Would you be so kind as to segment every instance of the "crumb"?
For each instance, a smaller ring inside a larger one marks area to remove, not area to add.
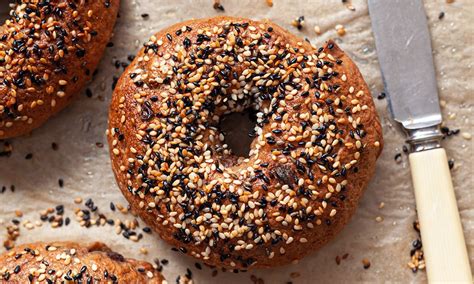
[[[425,267],[424,254],[422,248],[422,244],[420,239],[416,239],[416,240],[412,242],[412,248],[410,252],[411,258],[410,262],[407,264],[410,269],[415,273],[419,270],[423,270]]]
[[[298,272],[292,272],[291,274],[290,272],[290,277],[293,278],[297,278],[301,276],[302,275]]]
[[[419,222],[417,219],[413,224],[413,229],[417,232],[418,236],[416,240],[412,242],[412,247],[410,251],[411,260],[407,263],[408,267],[412,270],[413,273],[415,273],[419,270],[421,270],[425,269],[426,265],[425,266],[424,254],[422,249],[422,245],[420,233],[420,227]]]
[[[13,146],[8,142],[4,142],[3,145],[3,149],[0,148],[0,157],[7,157],[11,156],[11,155],[13,151]]]
[[[366,269],[370,268],[371,264],[369,260],[366,258],[365,257],[362,261],[363,265],[363,268]]]
[[[354,6],[352,5],[352,1],[344,0],[342,0],[342,2],[345,6],[345,7],[351,11],[355,11],[356,10]]]
[[[385,203],[384,202],[380,202],[379,207],[379,209],[383,209],[385,207]]]
[[[226,11],[225,10],[223,6],[220,2],[220,0],[214,0],[213,8],[216,10],[222,11]]]
[[[375,218],[376,221],[380,223],[383,222],[384,219],[382,218],[384,217],[378,216]]]
[[[346,33],[345,27],[343,25],[339,24],[335,26],[336,31],[339,36],[344,36]]]
[[[304,16],[301,16],[295,19],[291,22],[292,26],[296,27],[299,30],[301,30],[304,26],[305,21]]]
[[[14,219],[13,221],[12,219],[12,224],[7,225],[6,230],[7,228],[7,234],[6,239],[3,243],[3,247],[4,246],[6,250],[10,250],[15,247],[15,242],[20,235],[20,227],[18,226],[19,222],[19,221]]]
[[[273,5],[273,0],[266,0],[267,5],[270,7],[274,6]]]
[[[263,284],[264,282],[265,281],[261,278],[256,277],[258,276],[252,275],[251,274],[250,278],[253,284]]]
[[[179,275],[176,279],[176,283],[179,284],[193,284],[193,280],[192,280],[187,276],[189,275]]]

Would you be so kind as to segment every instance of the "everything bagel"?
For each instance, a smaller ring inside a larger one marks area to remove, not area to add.
[[[68,0],[53,0],[49,1],[35,0],[17,0],[10,12],[10,18],[0,27],[0,140],[25,134],[44,123],[50,117],[65,107],[70,101],[74,94],[78,93],[92,76],[111,36],[113,27],[118,14],[119,0],[72,1]]]
[[[374,172],[376,160],[383,146],[381,126],[368,88],[354,63],[331,40],[318,50],[271,22],[228,17],[217,17],[183,22],[165,29],[151,37],[121,77],[114,92],[110,108],[108,136],[113,169],[119,186],[134,211],[167,242],[210,265],[239,269],[277,266],[299,259],[324,245],[340,231],[353,214],[363,191]],[[223,115],[253,107],[258,113],[249,158],[235,156],[224,142],[224,136],[219,130],[219,123]]]

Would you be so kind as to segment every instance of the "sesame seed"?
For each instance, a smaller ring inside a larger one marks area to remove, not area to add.
[[[321,28],[320,27],[316,25],[315,27],[314,25],[314,32],[318,35],[322,34],[321,33]]]
[[[465,140],[471,140],[472,136],[471,133],[465,132],[464,133],[463,131],[462,136]]]

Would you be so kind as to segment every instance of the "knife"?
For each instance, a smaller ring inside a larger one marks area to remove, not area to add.
[[[429,283],[441,282],[445,283],[450,282],[472,283],[472,275],[461,223],[455,197],[446,154],[440,143],[442,136],[440,129],[442,119],[439,103],[431,45],[426,15],[421,0],[368,0],[369,9],[379,62],[391,112],[394,118],[406,132],[411,149],[409,159],[414,189],[428,278]]]

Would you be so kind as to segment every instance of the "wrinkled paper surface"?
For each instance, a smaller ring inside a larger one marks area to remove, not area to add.
[[[149,260],[166,258],[171,262],[164,267],[163,273],[171,283],[189,267],[196,283],[249,283],[251,274],[264,279],[266,283],[285,283],[290,280],[296,283],[346,283],[354,281],[373,282],[393,281],[400,282],[425,282],[425,272],[412,273],[407,266],[410,256],[411,242],[418,237],[411,225],[416,218],[415,204],[407,157],[404,153],[400,164],[394,161],[395,154],[402,153],[404,137],[389,117],[386,100],[376,100],[377,95],[383,90],[366,1],[352,1],[356,11],[350,11],[339,1],[292,1],[274,0],[274,6],[269,8],[264,0],[223,0],[225,12],[214,11],[211,0],[193,1],[123,0],[120,15],[113,40],[115,46],[108,48],[100,66],[98,74],[90,85],[94,97],[88,98],[83,91],[77,100],[65,110],[29,136],[10,140],[14,148],[11,158],[0,157],[0,187],[14,184],[16,188],[14,194],[8,190],[0,196],[0,241],[5,241],[6,227],[15,216],[14,211],[20,209],[25,213],[19,220],[40,221],[40,211],[63,203],[66,215],[72,219],[70,226],[52,230],[48,223],[29,231],[22,226],[17,244],[34,241],[71,240],[86,242],[100,240],[125,256]],[[217,15],[232,15],[260,19],[267,18],[318,45],[330,38],[335,38],[339,45],[355,60],[372,91],[383,125],[385,140],[385,148],[377,164],[376,173],[360,203],[360,207],[348,226],[329,245],[298,263],[279,268],[234,274],[219,272],[215,278],[211,276],[212,270],[204,266],[201,271],[194,267],[195,260],[173,251],[155,235],[146,234],[138,244],[116,234],[113,226],[81,228],[75,220],[74,208],[86,208],[73,203],[75,197],[92,198],[101,211],[109,217],[132,220],[133,216],[114,213],[109,209],[109,202],[127,204],[116,186],[110,165],[107,147],[99,148],[97,142],[106,144],[105,133],[113,76],[119,76],[121,71],[114,66],[115,59],[127,63],[127,56],[136,53],[147,38],[161,29],[183,20]],[[440,96],[447,104],[442,108],[446,127],[453,129],[461,128],[461,132],[473,133],[473,51],[474,1],[458,0],[451,4],[439,0],[425,2],[432,38]],[[444,140],[449,158],[456,160],[452,174],[472,267],[474,267],[474,233],[473,142],[458,135]],[[291,26],[291,21],[301,15],[305,15],[305,27],[301,32]],[[338,36],[334,28],[338,24],[343,24],[347,32],[343,37]],[[361,261],[364,257],[371,261],[371,267],[365,271]],[[346,253],[350,255],[337,266],[335,258]],[[316,25],[320,26],[323,35],[317,36],[312,28]],[[51,142],[58,143],[58,151],[52,151]],[[64,180],[64,187],[60,188],[57,183],[60,178]],[[34,153],[31,160],[24,159],[27,153]],[[437,19],[441,11],[445,12],[444,20]],[[140,247],[149,250],[147,255],[140,253]],[[376,216],[382,216],[383,222],[376,222]],[[385,203],[384,209],[378,209],[381,202]],[[145,13],[150,14],[148,19],[141,17]]]

